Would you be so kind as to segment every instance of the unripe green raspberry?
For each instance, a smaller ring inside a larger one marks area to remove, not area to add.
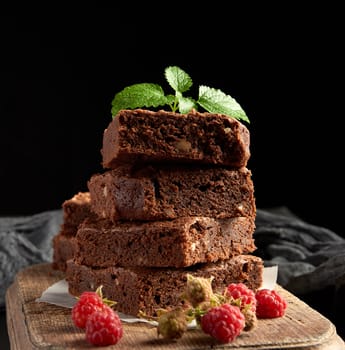
[[[197,307],[201,303],[205,302],[210,301],[213,296],[212,283],[213,278],[195,277],[189,274],[187,276],[187,284],[185,292],[185,298],[190,302],[193,307]]]
[[[184,333],[187,329],[187,322],[186,315],[182,308],[177,308],[170,311],[168,311],[160,315],[158,319],[158,323],[157,332],[159,336],[160,334],[163,338],[170,339],[178,339],[182,337]]]
[[[250,307],[246,307],[241,310],[243,314],[245,317],[245,324],[244,331],[250,331],[256,327],[258,322],[257,319],[255,311],[253,311]]]

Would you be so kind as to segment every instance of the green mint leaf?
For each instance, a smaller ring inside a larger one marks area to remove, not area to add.
[[[199,96],[197,102],[197,104],[204,108],[207,111],[211,113],[218,113],[227,115],[232,117],[236,119],[243,120],[249,123],[249,119],[246,114],[242,108],[235,99],[218,89],[211,88],[201,85],[203,86],[199,86]]]
[[[179,106],[179,111],[180,113],[185,114],[189,113],[194,107],[195,110],[196,106],[196,101],[191,98],[189,98],[183,97],[182,96],[178,98]]]
[[[173,112],[176,112],[178,109],[178,99],[176,95],[174,95],[168,94],[170,95],[166,95],[167,103],[170,107]]]
[[[144,107],[156,107],[168,104],[168,100],[164,94],[163,90],[160,86],[156,84],[146,83],[140,83],[129,86],[123,89],[123,90],[116,94],[112,102],[112,107],[111,112],[113,117],[122,109],[132,109]]]
[[[169,94],[170,95],[166,95],[167,103],[167,104],[172,105],[175,103],[176,104],[178,103],[177,99],[175,95]]]
[[[170,66],[165,69],[165,75],[166,79],[171,87],[177,92],[183,93],[184,92],[188,90],[189,90],[192,85],[192,80],[188,74],[177,66]]]
[[[165,69],[165,77],[170,86],[175,92],[175,94],[165,95],[160,85],[148,83],[135,84],[124,89],[116,94],[112,102],[112,107],[111,111],[113,119],[121,109],[130,109],[155,107],[168,105],[173,112],[179,112],[183,114],[187,114],[193,109],[197,110],[198,106],[211,113],[218,113],[230,116],[236,119],[245,121],[249,123],[249,119],[244,111],[234,98],[224,93],[220,90],[208,87],[203,85],[199,86],[199,93],[198,100],[183,96],[183,93],[190,89],[192,85],[192,80],[188,74],[177,66],[170,66]]]

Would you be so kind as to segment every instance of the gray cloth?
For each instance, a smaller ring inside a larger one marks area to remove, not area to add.
[[[258,249],[253,253],[263,258],[266,266],[279,265],[278,283],[290,291],[298,295],[319,290],[328,286],[334,286],[345,285],[345,240],[330,230],[303,222],[285,207],[272,209],[257,209],[256,228],[254,236]],[[4,305],[5,291],[13,281],[15,275],[20,269],[33,264],[52,261],[52,238],[59,231],[62,220],[62,210],[53,210],[26,217],[0,218],[0,283],[2,287],[0,291],[0,307]]]
[[[0,218],[0,283],[1,287],[0,292],[0,307],[4,307],[5,303],[5,294],[6,290],[13,281],[15,274],[20,270],[27,266],[39,263],[52,261],[52,237],[60,230],[60,226],[62,222],[62,210],[53,210],[36,214],[32,216],[18,217],[4,217]]]
[[[256,227],[254,235],[255,241],[258,248],[254,254],[261,256],[264,260],[265,266],[278,265],[278,283],[294,294],[301,295],[317,291],[332,286],[338,288],[344,285],[345,273],[345,240],[332,231],[326,228],[313,225],[303,221],[290,212],[288,208],[283,207],[270,210],[257,210]]]

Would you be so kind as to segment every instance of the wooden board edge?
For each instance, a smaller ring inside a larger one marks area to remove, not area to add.
[[[26,317],[23,308],[22,301],[18,302],[21,298],[17,278],[14,283],[10,286],[6,292],[6,302],[7,314],[6,312],[8,331],[10,340],[11,350],[41,350],[46,347],[35,347],[28,331]],[[321,343],[309,344],[304,343],[295,344],[295,347],[288,346],[279,348],[265,345],[264,346],[246,347],[246,348],[254,350],[290,349],[299,350],[345,350],[345,342],[340,338],[336,332],[335,326],[332,323],[330,329]],[[64,347],[54,347],[54,349],[64,349]],[[288,294],[291,294],[287,291]],[[294,298],[297,298],[293,295]]]
[[[29,335],[27,331],[26,323],[24,313],[22,309],[22,303],[19,303],[16,298],[17,294],[17,287],[14,282],[11,286],[7,289],[5,297],[6,301],[6,311],[7,327],[9,338],[11,350],[21,350],[25,349],[30,350],[35,350],[30,341]]]

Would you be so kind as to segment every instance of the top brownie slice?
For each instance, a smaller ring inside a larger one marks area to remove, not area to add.
[[[242,123],[235,119],[222,114],[202,113],[195,111],[185,114],[163,111],[152,111],[140,109],[134,110],[121,110],[113,119],[104,131],[101,153],[102,157],[102,164],[104,168],[112,168],[121,163],[146,162],[173,162],[222,165],[236,167],[246,166],[250,155],[249,145],[250,141],[249,131]]]

